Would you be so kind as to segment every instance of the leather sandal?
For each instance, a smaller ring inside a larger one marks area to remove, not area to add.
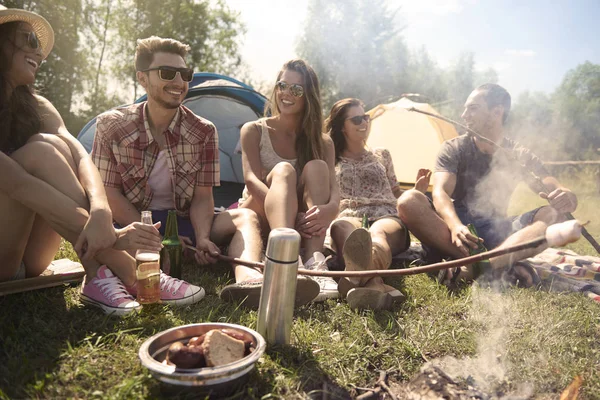
[[[390,310],[394,304],[403,302],[406,297],[397,289],[384,283],[381,277],[373,277],[365,286],[352,289],[347,293],[347,303],[351,309],[371,309],[375,311],[380,310]]]

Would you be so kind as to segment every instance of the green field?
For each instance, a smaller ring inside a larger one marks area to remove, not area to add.
[[[375,386],[380,370],[387,371],[391,384],[404,383],[428,361],[438,364],[453,376],[471,377],[481,388],[499,397],[511,393],[517,398],[556,399],[577,374],[585,380],[579,399],[600,399],[600,306],[582,295],[549,293],[525,289],[510,289],[501,294],[473,286],[453,294],[424,276],[413,276],[406,279],[388,279],[389,283],[401,289],[407,296],[407,301],[390,312],[354,312],[339,300],[297,309],[293,329],[293,347],[270,348],[257,365],[249,383],[235,398],[271,399],[276,398],[352,398],[364,392],[356,388]],[[216,293],[233,278],[226,265],[201,268],[188,265],[184,271],[184,278],[205,288],[208,296],[196,305],[180,309],[163,306],[147,307],[140,314],[121,319],[108,317],[79,303],[77,286],[66,286],[0,298],[0,398],[161,398],[158,384],[139,363],[136,353],[142,342],[155,333],[177,325],[202,322],[232,322],[255,328],[256,313],[221,301]],[[588,227],[596,237],[600,236],[600,227],[596,213],[600,205],[597,189],[591,179],[567,180],[579,195],[580,207],[574,216],[592,222]],[[522,211],[539,203],[535,196],[520,187],[513,200],[512,211]],[[585,254],[594,254],[590,246],[581,241],[568,247]],[[68,244],[57,257],[74,256]]]

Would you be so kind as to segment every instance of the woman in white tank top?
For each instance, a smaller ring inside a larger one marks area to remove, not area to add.
[[[306,268],[327,269],[322,251],[327,228],[337,215],[339,204],[339,191],[335,180],[334,163],[335,154],[332,140],[322,133],[322,116],[318,78],[313,69],[302,60],[291,60],[284,65],[279,74],[265,113],[272,116],[245,124],[241,131],[242,160],[246,185],[239,207],[254,209],[261,219],[263,232],[268,233],[269,229],[284,227],[296,229],[302,237],[302,244],[305,251],[304,264]],[[315,301],[338,296],[337,286],[331,278],[318,279],[321,286],[321,293]]]

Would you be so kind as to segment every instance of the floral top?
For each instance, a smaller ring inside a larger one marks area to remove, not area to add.
[[[397,186],[397,181],[390,152],[386,149],[377,148],[368,152],[357,160],[341,157],[335,168],[336,178],[339,185],[341,200],[339,217],[361,217],[366,214],[371,221],[385,216],[396,215],[396,198],[391,189]]]

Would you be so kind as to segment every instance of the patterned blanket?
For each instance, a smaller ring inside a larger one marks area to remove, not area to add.
[[[542,287],[553,292],[580,292],[594,301],[600,303],[600,257],[578,255],[574,252],[570,250],[562,249],[549,248],[536,256],[521,261],[517,264],[525,264],[531,266],[537,273],[541,281]]]

